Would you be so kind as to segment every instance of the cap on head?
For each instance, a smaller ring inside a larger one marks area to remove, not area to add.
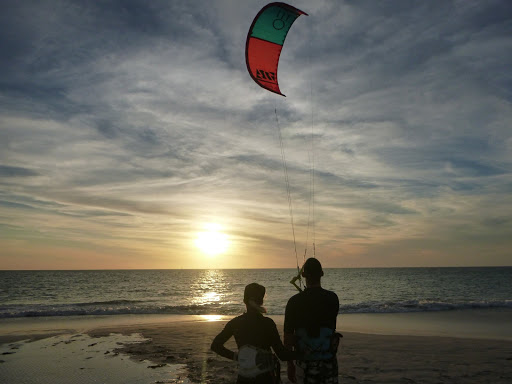
[[[308,258],[304,264],[303,269],[303,275],[304,277],[316,280],[323,276],[323,272],[321,264],[316,258]]]
[[[246,286],[244,292],[244,303],[248,304],[249,300],[255,301],[254,302],[259,305],[262,305],[266,290],[265,287],[259,284],[255,283],[251,283]]]

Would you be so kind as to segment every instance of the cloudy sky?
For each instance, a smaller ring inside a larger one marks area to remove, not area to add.
[[[296,260],[278,129],[279,124],[287,167],[298,259],[311,255],[314,241],[317,257],[329,267],[455,266],[512,265],[512,4],[509,0],[471,1],[384,1],[298,0],[290,3],[310,15],[297,18],[286,40],[279,67],[279,83],[286,98],[264,91],[249,77],[245,62],[245,43],[249,25],[266,1],[173,0],[159,1],[7,1],[0,5],[0,269],[196,268],[213,267],[238,268],[295,267]],[[230,241],[225,252],[210,257],[196,246],[196,237],[213,225]]]

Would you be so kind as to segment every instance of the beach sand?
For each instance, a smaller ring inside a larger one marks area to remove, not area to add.
[[[345,332],[338,352],[340,383],[512,383],[512,340],[498,340],[426,336],[380,335],[349,332]],[[94,328],[76,335],[70,330],[61,330],[59,336],[49,332],[47,336],[74,338],[91,337],[94,343],[84,339],[84,345],[101,344],[101,340],[139,335],[145,339],[132,342],[126,339],[113,343],[105,343],[106,352],[96,347],[98,354],[130,356],[131,360],[138,362],[144,361],[144,368],[173,367],[183,367],[179,372],[169,373],[168,378],[156,382],[167,383],[234,383],[236,376],[236,364],[211,352],[210,345],[213,338],[225,325],[226,321],[165,321],[152,322],[147,320],[139,323],[135,321],[124,325],[94,323]],[[19,340],[35,338],[40,340],[44,337],[41,332],[31,335],[14,334],[4,335],[0,334],[0,343],[4,343],[2,351],[10,351],[9,355],[0,356],[0,382],[2,377],[2,369],[20,346]],[[130,370],[119,369],[118,375],[127,383],[139,382],[130,379]],[[71,348],[64,341],[57,345],[52,344],[47,348]],[[282,363],[282,376],[284,384],[288,382],[285,371],[287,363]],[[235,349],[234,341],[230,340],[226,347]],[[277,319],[278,329],[282,330],[282,323]],[[83,355],[75,359],[84,359]],[[156,381],[145,381],[152,384]],[[59,380],[51,380],[52,384]]]
[[[345,333],[338,354],[341,383],[508,383],[512,383],[512,342],[508,341],[438,337],[373,335],[353,333]],[[211,383],[234,383],[236,375],[236,364],[218,356],[209,350],[211,340],[223,327],[225,322],[175,323],[141,327],[127,327],[121,331],[127,334],[138,332],[152,341],[120,348],[137,359],[148,359],[157,363],[172,362],[187,364],[189,377],[192,382]],[[94,336],[103,336],[120,330],[105,329],[89,332]],[[286,377],[286,363],[282,363],[282,378]],[[235,348],[233,343],[227,347]],[[282,324],[278,324],[278,328],[282,329]]]

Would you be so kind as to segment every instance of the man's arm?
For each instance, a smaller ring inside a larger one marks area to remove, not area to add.
[[[293,350],[295,346],[295,337],[294,333],[295,329],[294,321],[293,308],[293,304],[289,303],[293,300],[290,299],[287,304],[285,311],[284,328],[284,346],[288,349]],[[291,359],[289,362],[288,360],[287,375],[291,383],[297,383],[295,365]]]
[[[284,326],[284,344],[288,347],[292,347],[294,341],[292,337],[291,341],[286,335],[288,334],[293,336],[296,326],[296,317],[294,307],[295,307],[294,302],[294,296],[289,299],[285,309]],[[292,343],[291,345],[287,345],[287,341]]]
[[[297,382],[296,373],[296,368],[293,360],[289,360],[288,362],[287,360],[287,376],[289,380],[292,384]],[[289,349],[293,349],[293,348],[295,344],[294,339],[295,341],[295,337],[293,333],[289,333],[285,331],[284,334],[284,344],[285,348]]]
[[[340,304],[339,303],[339,299],[336,293],[334,293],[333,305],[334,325],[333,329],[336,329],[337,327],[337,317],[339,313]]]
[[[284,334],[284,347],[292,351],[295,345],[295,337],[294,333],[290,333],[285,331]]]
[[[272,334],[271,338],[272,342],[272,348],[280,360],[289,362],[294,360],[298,357],[297,353],[293,351],[293,346],[284,345],[279,336],[277,328],[274,322],[272,320],[272,326],[271,330]],[[286,341],[286,335],[285,338]]]

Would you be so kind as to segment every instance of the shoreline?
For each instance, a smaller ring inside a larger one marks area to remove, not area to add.
[[[52,355],[73,358],[74,369],[88,369],[92,372],[100,372],[102,367],[117,369],[112,356],[126,356],[131,365],[121,369],[118,373],[126,383],[136,383],[133,372],[141,372],[146,375],[164,373],[170,383],[202,383],[217,384],[234,382],[236,377],[236,364],[213,353],[210,349],[211,341],[232,316],[211,316],[125,315],[114,319],[110,316],[87,318],[36,319],[0,321],[0,348],[6,355],[0,356],[0,368],[8,367],[16,359],[22,361],[29,352],[33,354],[35,346],[44,343]],[[512,340],[426,335],[400,335],[357,332],[348,329],[350,324],[360,321],[363,317],[343,315],[339,319],[339,330],[343,333],[338,354],[340,381],[345,384],[358,383],[479,383],[483,382],[512,383]],[[481,325],[479,317],[493,319],[490,323],[499,323],[508,320],[512,312],[489,311],[469,317],[467,312],[444,316],[446,321],[465,318],[477,328]],[[386,329],[386,322],[397,327],[421,316],[406,314],[393,314],[405,316],[376,316],[372,315],[372,321],[360,324],[362,328],[372,326],[374,331]],[[79,340],[83,340],[85,352],[71,351],[72,346],[77,345]],[[282,333],[283,316],[271,316],[276,323]],[[42,383],[66,384],[66,376],[60,382],[58,377],[50,381],[38,381]],[[286,374],[286,362],[281,364],[283,383],[287,383]],[[225,346],[235,350],[235,344],[232,338]],[[425,316],[424,321],[431,321],[437,316]],[[18,376],[16,383],[29,383]],[[43,352],[38,361],[42,361],[49,352]],[[410,329],[421,326],[422,322],[416,322]],[[41,341],[37,342],[20,342],[27,339]],[[94,349],[86,356],[88,346]],[[380,329],[375,328],[377,324],[382,324]],[[110,384],[116,381],[103,381]],[[123,364],[129,364],[121,358]]]
[[[512,309],[497,308],[499,309],[479,309],[430,312],[388,313],[354,313],[338,315],[338,331],[343,332],[380,335],[448,337],[512,341]],[[237,315],[223,315],[127,314],[125,315],[100,315],[6,318],[0,319],[0,344],[8,337],[16,337],[24,335],[53,333],[58,334],[74,332],[86,332],[91,329],[110,327],[180,322],[196,322],[227,321]],[[271,317],[278,324],[284,323],[284,315],[271,315],[267,317]]]

